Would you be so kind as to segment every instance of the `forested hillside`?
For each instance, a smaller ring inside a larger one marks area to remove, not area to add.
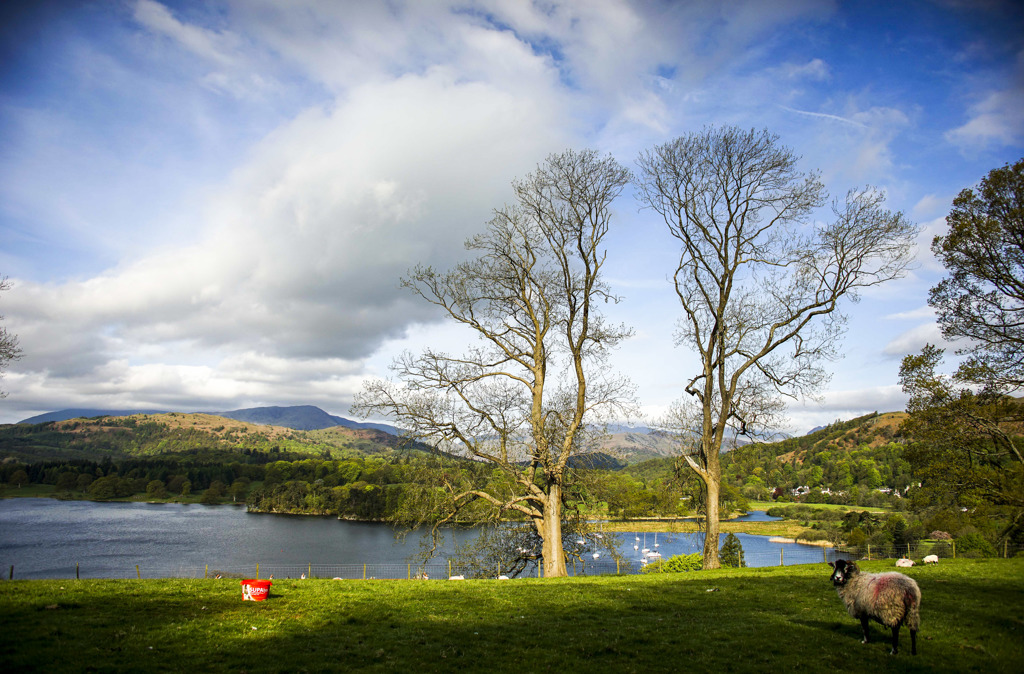
[[[404,440],[378,430],[337,427],[306,431],[277,426],[259,425],[206,414],[165,413],[69,420],[35,424],[0,425],[0,452],[3,456],[26,461],[46,459],[96,459],[183,454],[211,459],[229,459],[239,456],[293,454],[307,456],[337,457],[390,452],[404,445]]]
[[[837,422],[807,435],[770,443],[753,443],[722,456],[723,478],[751,499],[764,500],[771,496],[787,498],[797,489],[806,492],[802,497],[803,502],[832,503],[867,503],[884,489],[904,494],[916,482],[899,436],[900,427],[906,415],[902,413],[875,413],[843,422]]]

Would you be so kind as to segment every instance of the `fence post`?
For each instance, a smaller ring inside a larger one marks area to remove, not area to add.
[[[80,579],[79,578],[79,564],[80,563],[76,562],[76,580]]]
[[[308,563],[308,570],[307,577],[308,579],[312,579],[311,568],[311,563]]]
[[[954,538],[951,542],[952,546],[952,551],[953,559],[957,558],[956,557],[955,540]]]
[[[11,565],[10,567],[9,580],[13,580],[14,569],[14,565]]]
[[[784,566],[784,548],[780,548],[780,566]]]
[[[617,557],[616,562],[616,571],[617,575],[621,575],[620,566],[620,561]]]
[[[139,567],[139,565],[136,565],[137,576],[141,581],[141,573]]]
[[[1004,559],[1009,557],[1008,556],[1008,539],[1004,540]]]
[[[411,564],[410,562],[407,566],[407,579],[410,580],[411,580]]]
[[[204,579],[208,578],[208,564],[205,565],[204,575]]]
[[[256,566],[256,579],[259,579],[259,564],[257,561]]]
[[[869,542],[867,545],[867,558],[870,562],[871,557],[870,544]]]
[[[367,566],[365,562],[363,565],[363,580],[366,580],[366,568]]]
[[[451,559],[449,559],[448,562],[448,573],[449,579],[452,575],[452,566]]]

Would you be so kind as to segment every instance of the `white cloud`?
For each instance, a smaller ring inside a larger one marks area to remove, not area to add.
[[[222,400],[275,395],[260,384],[272,373],[279,378],[282,358],[313,362],[316,367],[292,369],[288,380],[306,390],[352,394],[352,379],[339,388],[332,363],[355,363],[373,353],[384,338],[401,336],[410,322],[431,318],[431,310],[399,287],[399,277],[417,263],[449,265],[461,257],[462,240],[482,227],[492,210],[510,197],[510,180],[531,170],[547,153],[566,147],[568,134],[562,130],[560,105],[543,68],[536,68],[533,54],[512,49],[535,75],[532,97],[522,97],[491,84],[462,80],[447,67],[356,88],[332,107],[310,109],[260,142],[208,207],[201,242],[161,250],[81,282],[40,284],[21,280],[7,299],[8,324],[31,346],[19,368],[43,381],[51,392],[67,389],[60,381],[89,375],[108,383],[96,395],[113,388],[157,404],[161,386],[176,396]],[[163,362],[129,363],[155,344],[179,344],[182,353]],[[214,362],[195,366],[181,361],[205,351]],[[276,394],[287,398],[288,388],[278,378]],[[234,367],[239,354],[248,354],[245,368]],[[18,396],[31,399],[31,382]]]
[[[237,59],[228,52],[239,39],[231,33],[220,33],[183,23],[176,19],[165,6],[152,0],[137,0],[134,10],[134,18],[140,23],[154,32],[170,38],[179,43],[192,52],[208,60],[223,66],[233,66]]]
[[[814,81],[825,81],[831,78],[831,72],[826,62],[819,58],[816,58],[802,64],[785,63],[779,70],[780,75],[787,78],[801,80],[806,79]]]
[[[926,194],[915,203],[911,210],[911,216],[917,219],[928,217],[934,217],[938,213],[948,212],[952,202],[952,198],[939,197],[933,194]]]
[[[1007,86],[985,92],[978,101],[968,108],[968,121],[962,125],[945,133],[946,140],[960,147],[963,152],[972,152],[992,146],[1010,146],[1024,142],[1024,50],[1017,54],[1016,64]]]
[[[890,320],[919,320],[925,318],[934,318],[935,314],[934,309],[929,306],[923,306],[916,309],[896,313],[887,315],[883,318]]]
[[[907,398],[898,384],[851,390],[830,391],[824,395],[820,404],[806,403],[791,406],[787,411],[788,423],[786,431],[795,435],[802,435],[817,427],[824,426],[837,420],[847,420],[875,412],[883,413],[903,411],[906,406]]]
[[[886,345],[883,351],[885,355],[895,358],[901,358],[909,354],[918,353],[927,344],[942,346],[947,344],[942,336],[938,324],[933,321],[918,326],[901,334]]]

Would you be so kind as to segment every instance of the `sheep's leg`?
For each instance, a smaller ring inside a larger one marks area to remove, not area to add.
[[[896,655],[898,652],[898,648],[900,625],[898,624],[892,627],[892,646],[891,655]]]
[[[916,646],[916,638],[917,630],[911,629],[910,632],[912,644],[912,655],[917,655]]]
[[[866,644],[869,643],[869,618],[866,616],[862,616],[860,618],[863,634],[862,643]]]

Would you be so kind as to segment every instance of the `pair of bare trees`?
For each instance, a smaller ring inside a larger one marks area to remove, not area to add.
[[[683,312],[678,341],[700,355],[700,370],[688,376],[684,397],[665,423],[677,431],[684,460],[707,487],[704,568],[718,567],[719,452],[728,433],[756,433],[776,420],[783,396],[812,391],[827,378],[820,363],[832,357],[834,341],[843,326],[838,302],[863,288],[899,276],[908,265],[914,228],[902,215],[882,209],[883,195],[871,190],[850,192],[844,204],[834,204],[835,220],[822,226],[810,220],[828,198],[817,175],[800,173],[795,156],[770,133],[712,128],[672,141],[640,156],[637,177],[612,159],[589,151],[554,154],[530,176],[513,184],[517,203],[496,211],[485,232],[466,243],[479,256],[447,272],[417,267],[403,284],[477,335],[480,345],[459,356],[433,351],[401,356],[392,367],[399,381],[368,382],[353,409],[365,415],[389,415],[415,437],[433,442],[439,449],[489,463],[503,476],[484,488],[455,478],[436,485],[426,501],[436,522],[481,505],[493,520],[515,512],[529,520],[541,540],[544,576],[565,576],[562,524],[572,456],[590,451],[599,421],[630,413],[635,405],[630,383],[606,371],[608,352],[631,334],[628,328],[608,324],[598,309],[602,303],[616,300],[603,277],[612,202],[632,180],[641,203],[658,214],[681,247],[673,279]]]

